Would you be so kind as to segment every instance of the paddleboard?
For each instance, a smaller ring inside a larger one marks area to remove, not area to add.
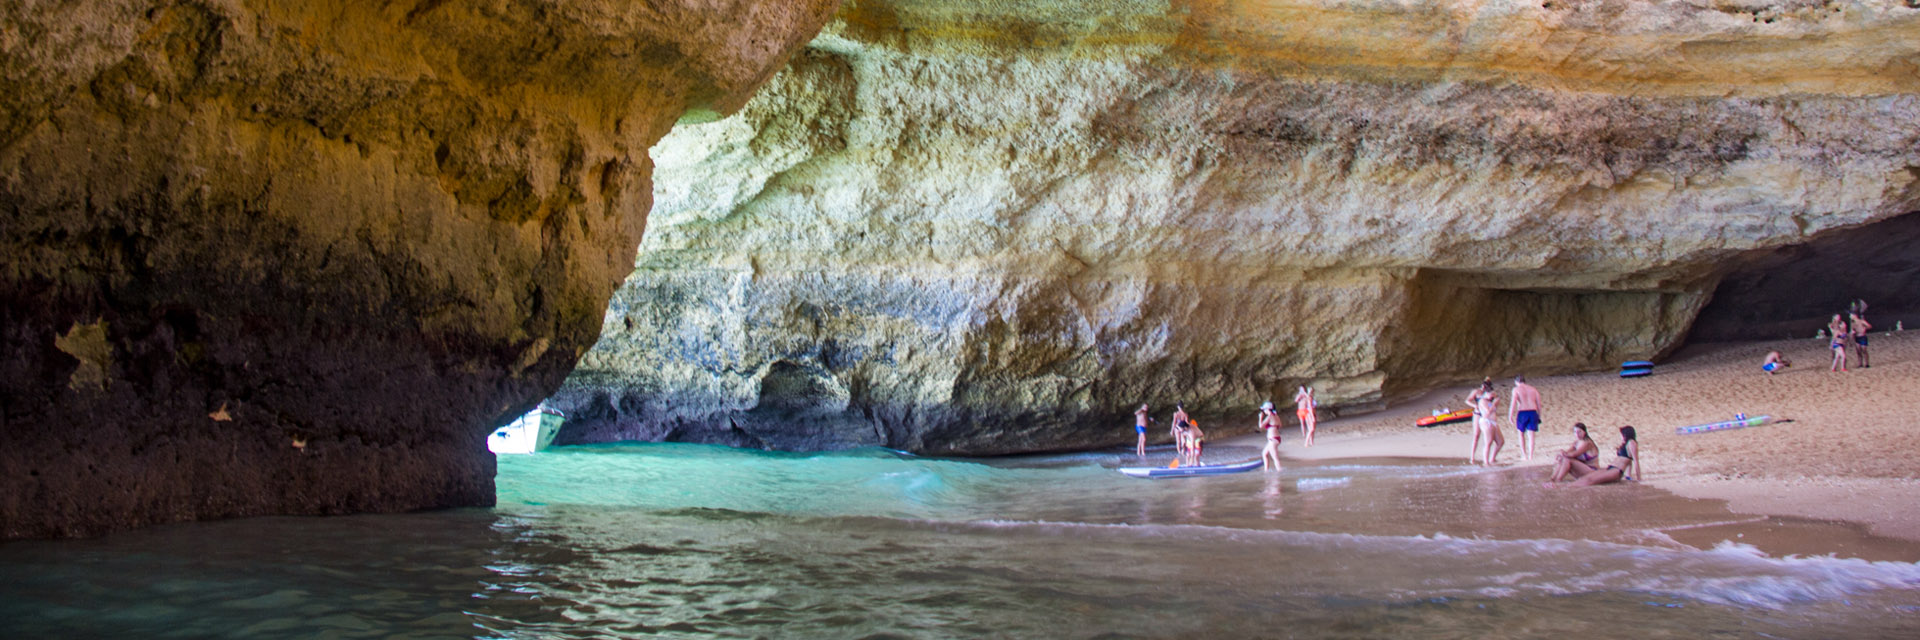
[[[1622,370],[1619,374],[1620,377],[1625,378],[1640,377],[1650,375],[1653,371],[1649,368],[1647,369],[1642,369]]]
[[[1750,417],[1743,419],[1681,427],[1676,429],[1677,434],[1684,435],[1743,428],[1763,425],[1773,421],[1773,417],[1764,415]]]
[[[1627,361],[1629,362],[1622,362],[1621,369],[1650,368],[1656,365],[1652,362],[1648,361]]]
[[[1245,472],[1258,469],[1263,465],[1260,460],[1256,459],[1251,461],[1219,465],[1184,466],[1175,468],[1157,467],[1123,467],[1117,470],[1128,476],[1142,478],[1166,478],[1211,476]]]

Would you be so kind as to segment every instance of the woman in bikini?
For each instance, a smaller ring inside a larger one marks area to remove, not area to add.
[[[1281,468],[1279,452],[1281,441],[1280,429],[1281,423],[1271,401],[1263,403],[1260,409],[1260,416],[1257,428],[1265,431],[1266,443],[1261,455],[1263,470],[1268,469],[1278,470]]]
[[[1833,358],[1830,371],[1837,372],[1846,372],[1847,350],[1849,339],[1848,327],[1840,314],[1834,314],[1828,326],[1828,330],[1831,335],[1831,348],[1833,352]]]
[[[1596,470],[1575,480],[1572,486],[1589,486],[1623,481],[1631,481],[1644,477],[1634,427],[1624,426],[1619,429],[1624,442],[1615,453],[1616,459],[1605,468]]]
[[[1592,441],[1584,423],[1574,423],[1573,428],[1576,439],[1567,449],[1556,453],[1555,469],[1546,484],[1550,485],[1564,478],[1580,478],[1594,471],[1593,465],[1597,459],[1598,453],[1597,444]]]
[[[1484,462],[1488,467],[1493,465],[1499,451],[1504,446],[1504,438],[1499,432],[1496,421],[1496,413],[1498,398],[1490,377],[1483,380],[1482,385],[1466,399],[1473,406],[1475,431],[1472,451],[1470,450],[1469,463],[1474,465],[1476,456],[1481,453],[1481,439],[1486,439]]]

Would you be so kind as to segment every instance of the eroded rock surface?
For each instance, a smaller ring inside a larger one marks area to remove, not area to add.
[[[1185,401],[1215,427],[1252,429],[1255,404],[1312,383],[1333,410],[1364,408],[1438,384],[1489,375],[1581,369],[1658,355],[1676,347],[1731,259],[1920,209],[1920,11],[1903,2],[1116,2],[915,2],[856,1],[735,118],[678,128],[657,147],[656,207],[637,269],[614,299],[602,336],[555,400],[572,414],[562,441],[668,439],[796,449],[880,445],[937,453],[997,453],[1131,442],[1131,407]]]
[[[679,2],[516,0],[500,2],[26,1],[0,5],[0,440],[0,537],[89,534],[153,522],[252,514],[322,514],[492,504],[493,458],[483,444],[489,429],[548,395],[596,337],[608,297],[630,270],[651,198],[649,147],[684,115],[733,111],[833,14],[832,0]]]

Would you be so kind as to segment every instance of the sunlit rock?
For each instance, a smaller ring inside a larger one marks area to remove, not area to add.
[[[1255,425],[1254,405],[1312,384],[1333,411],[1363,409],[1440,384],[1491,375],[1598,368],[1674,349],[1732,258],[1920,209],[1920,11],[1900,2],[1707,3],[1556,0],[1552,2],[854,2],[736,117],[679,127],[656,147],[656,205],[636,270],[614,299],[600,340],[555,399],[572,417],[560,441],[665,439],[798,449],[880,445],[937,453],[996,453],[1131,442],[1131,407],[1183,401],[1226,434]]]

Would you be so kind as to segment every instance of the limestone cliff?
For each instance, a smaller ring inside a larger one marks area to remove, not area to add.
[[[651,199],[649,147],[686,113],[709,119],[737,108],[832,16],[834,1],[676,0],[643,3],[606,0],[405,1],[119,0],[80,3],[28,0],[0,5],[0,440],[0,537],[86,534],[154,522],[263,513],[319,514],[492,504],[493,457],[482,444],[489,430],[551,392],[597,335],[607,299],[630,269]]]
[[[882,445],[936,453],[994,453],[1129,442],[1132,405],[1185,401],[1213,425],[1250,430],[1259,400],[1288,401],[1296,385],[1313,384],[1336,410],[1367,407],[1432,385],[1487,375],[1594,368],[1675,348],[1731,259],[1920,209],[1920,10],[1904,2],[1385,1],[937,2],[860,0],[844,7],[837,20],[734,118],[679,127],[656,147],[656,206],[636,270],[614,299],[599,341],[555,399],[573,415],[563,441],[670,439],[788,448]]]

